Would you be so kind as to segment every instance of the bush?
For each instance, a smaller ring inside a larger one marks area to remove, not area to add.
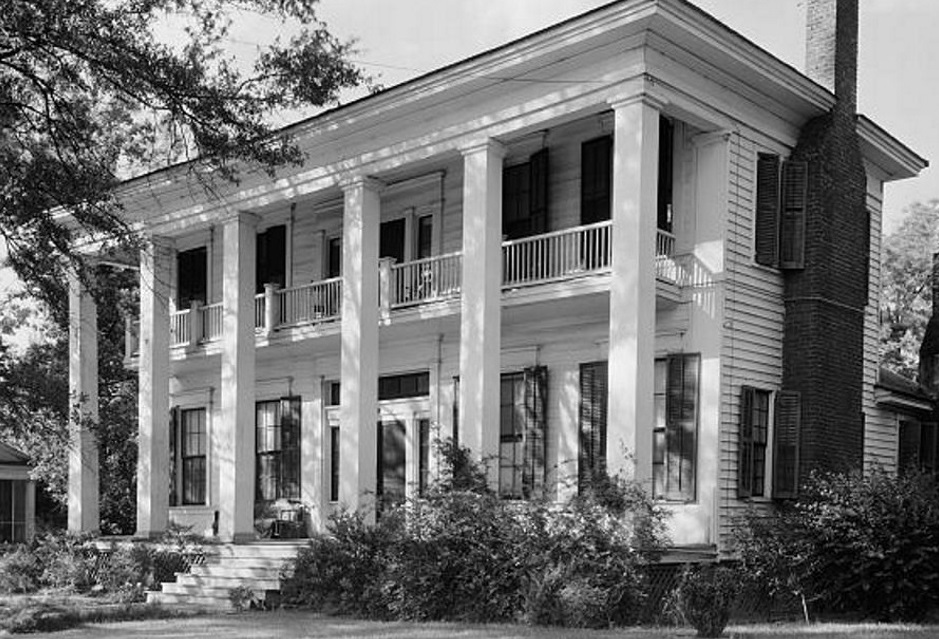
[[[635,621],[647,587],[641,568],[664,544],[663,516],[639,487],[620,479],[607,479],[612,502],[587,495],[562,505],[541,501],[510,501],[499,498],[484,484],[485,472],[473,463],[468,450],[446,443],[443,458],[450,465],[441,482],[429,489],[427,497],[384,510],[377,524],[369,527],[360,516],[345,514],[332,518],[327,535],[317,536],[299,556],[282,589],[287,602],[327,612],[404,620],[448,620],[482,622],[526,620],[530,623],[587,627],[603,627]]]
[[[44,587],[80,593],[89,591],[95,583],[94,578],[97,554],[89,544],[91,535],[67,534],[49,534],[38,537],[34,543],[33,551],[43,567],[40,585]]]
[[[6,594],[34,592],[39,589],[43,568],[35,554],[25,546],[19,546],[0,557],[0,593]]]
[[[106,569],[99,571],[98,579],[96,584],[105,592],[113,594],[118,601],[125,603],[140,602],[145,600],[145,592],[154,586],[153,558],[149,547],[138,544],[131,545],[113,548],[107,562]]]
[[[744,567],[752,578],[772,591],[797,593],[820,609],[835,612],[864,613],[879,620],[917,621],[939,604],[939,489],[933,476],[915,473],[896,477],[876,470],[864,475],[858,473],[811,476],[795,503],[771,515],[752,513],[742,522],[737,535]]]
[[[739,587],[739,578],[736,571],[726,566],[712,566],[688,567],[683,574],[681,582],[677,590],[678,609],[684,621],[696,629],[698,636],[705,637],[719,637],[729,621],[731,609]]]

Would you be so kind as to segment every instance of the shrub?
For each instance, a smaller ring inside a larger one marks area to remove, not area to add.
[[[876,470],[870,473],[820,475],[812,476],[793,505],[769,516],[749,515],[740,527],[738,540],[744,567],[752,577],[776,591],[787,589],[801,595],[821,609],[842,612],[865,613],[879,620],[919,620],[939,603],[939,489],[933,476],[917,473],[897,477]]]
[[[113,594],[120,602],[127,603],[144,601],[146,591],[152,588],[154,581],[153,560],[150,547],[138,544],[133,544],[113,548],[108,559],[106,569],[99,571],[97,583],[103,591]]]
[[[80,593],[89,591],[95,583],[94,577],[97,553],[89,545],[90,535],[49,534],[38,537],[32,550],[43,567],[41,578],[41,584],[46,587]]]
[[[696,629],[698,636],[705,637],[719,637],[729,621],[730,611],[739,587],[739,579],[736,571],[726,566],[711,566],[688,567],[683,574],[681,582],[677,590],[677,598],[678,609],[684,621]]]
[[[43,570],[42,566],[34,553],[26,546],[21,545],[0,557],[0,593],[6,594],[17,593],[27,593],[34,592],[39,589]]]

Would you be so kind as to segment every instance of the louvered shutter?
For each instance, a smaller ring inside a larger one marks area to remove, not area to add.
[[[547,367],[536,366],[524,369],[525,399],[525,416],[523,486],[526,498],[542,496],[545,476],[546,453]]]
[[[589,224],[610,219],[611,215],[612,175],[612,163],[613,141],[612,135],[583,142],[581,149],[581,224]]]
[[[776,155],[760,153],[757,160],[757,183],[756,206],[755,235],[755,261],[760,265],[775,267],[778,263],[780,190],[780,158]]]
[[[788,161],[783,164],[782,177],[783,194],[782,199],[782,212],[780,226],[780,252],[779,265],[781,269],[804,269],[805,255],[807,193],[807,163],[798,161]]]
[[[752,421],[753,415],[753,406],[755,394],[755,388],[743,385],[741,397],[739,441],[738,472],[738,497],[745,498],[751,496],[753,479],[753,425]]]
[[[921,424],[916,421],[901,421],[899,431],[899,442],[898,467],[901,472],[911,469],[915,469],[919,467],[921,443]]]
[[[281,399],[281,433],[280,498],[300,499],[300,437],[301,415],[301,398],[295,396]]]
[[[699,380],[700,356],[696,354],[669,355],[667,364],[668,370],[666,401],[667,424],[666,429],[666,499],[673,500],[689,501],[695,498],[697,403]]]
[[[169,503],[174,506],[179,504],[179,497],[177,487],[177,477],[178,439],[180,426],[181,412],[178,406],[171,407],[169,418]]]
[[[459,423],[460,415],[459,411],[460,397],[460,376],[453,376],[453,396],[452,419],[452,440],[455,447],[459,444]]]
[[[540,234],[548,231],[549,172],[548,155],[548,149],[544,148],[531,156],[529,161],[530,167],[530,234]]]
[[[936,430],[937,424],[932,422],[925,422],[921,424],[919,465],[921,470],[925,472],[932,473],[936,472],[936,457],[937,435]]]
[[[608,367],[606,361],[580,365],[580,413],[579,418],[580,426],[578,472],[578,486],[581,491],[591,484],[594,474],[605,470],[606,462],[607,390]]]
[[[799,445],[801,425],[801,394],[795,391],[780,391],[776,398],[776,411],[774,427],[774,463],[773,496],[777,498],[793,498],[797,495],[799,478]]]

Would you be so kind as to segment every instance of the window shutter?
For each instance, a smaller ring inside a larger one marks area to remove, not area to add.
[[[180,409],[177,405],[171,408],[169,418],[169,504],[174,506],[179,505],[179,498],[177,490],[177,457],[178,445],[177,440],[179,435],[180,423]]]
[[[578,470],[578,485],[580,491],[591,484],[594,474],[603,471],[606,465],[607,386],[608,366],[606,361],[580,365],[580,443]]]
[[[453,376],[453,396],[452,419],[452,439],[455,446],[459,445],[459,422],[460,416],[459,412],[460,396],[460,376]]]
[[[777,394],[776,403],[774,450],[774,465],[773,496],[777,498],[793,498],[797,495],[798,489],[799,444],[801,425],[801,396],[799,392],[793,391],[781,391]]]
[[[699,381],[700,356],[696,354],[678,354],[668,356],[668,372],[666,398],[667,425],[666,430],[666,466],[667,470],[666,499],[688,501],[693,500],[695,496],[695,474],[697,411],[697,401]]]
[[[774,267],[778,264],[778,247],[780,192],[780,158],[776,155],[760,153],[757,160],[757,183],[756,206],[755,235],[755,260],[758,264]]]
[[[525,417],[523,483],[526,498],[542,496],[545,476],[546,454],[547,367],[543,366],[524,368],[525,398]]]
[[[899,433],[898,470],[902,472],[912,468],[917,468],[919,464],[920,454],[921,432],[921,426],[919,422],[915,421],[900,421]]]
[[[280,497],[291,499],[300,499],[300,436],[301,414],[301,397],[294,396],[281,399],[281,434]]]
[[[613,139],[610,135],[583,142],[581,149],[581,224],[589,224],[610,219],[611,215]]]
[[[548,149],[544,148],[532,155],[529,160],[530,168],[530,230],[531,234],[538,234],[547,232],[548,228],[549,168],[548,159]]]
[[[752,496],[753,469],[753,434],[752,413],[755,391],[754,387],[743,386],[742,390],[740,410],[739,449],[738,468],[738,497],[744,498]]]
[[[783,164],[783,180],[782,215],[780,225],[780,253],[779,264],[781,269],[800,269],[804,268],[807,196],[807,163],[798,161],[788,161]]]

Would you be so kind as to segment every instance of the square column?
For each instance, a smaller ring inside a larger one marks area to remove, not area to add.
[[[96,532],[99,528],[98,450],[95,435],[88,427],[98,421],[98,378],[97,315],[96,303],[77,272],[70,269],[68,273],[69,295],[69,409],[68,528],[69,532]]]
[[[380,200],[381,183],[367,177],[358,177],[343,185],[344,201],[342,248],[342,281],[340,451],[340,502],[352,510],[360,510],[368,517],[374,516],[374,509],[366,509],[369,494],[373,495],[377,485],[377,409],[379,330],[379,271],[378,267]]]
[[[479,145],[464,149],[463,225],[460,356],[459,437],[461,443],[469,448],[482,460],[498,460],[499,450],[500,414],[501,293],[502,275],[501,239],[502,235],[502,160],[505,154],[504,146],[493,140],[488,140]],[[490,484],[494,487],[498,482],[498,461],[491,461],[489,471]]]
[[[608,396],[607,468],[613,473],[619,471],[651,486],[652,468],[652,434],[654,415],[654,373],[656,302],[654,255],[655,244],[658,168],[659,108],[646,96],[640,96],[614,104],[614,130],[612,220],[612,273],[610,289],[610,320]]]
[[[257,215],[241,211],[224,221],[222,241],[223,259],[223,330],[221,346],[221,423],[216,431],[219,475],[219,537],[224,541],[244,541],[254,538],[255,466],[255,299]]]
[[[136,536],[146,538],[159,536],[167,528],[169,501],[169,313],[170,282],[173,248],[170,239],[151,237],[140,253],[140,296],[138,424],[137,515]]]

